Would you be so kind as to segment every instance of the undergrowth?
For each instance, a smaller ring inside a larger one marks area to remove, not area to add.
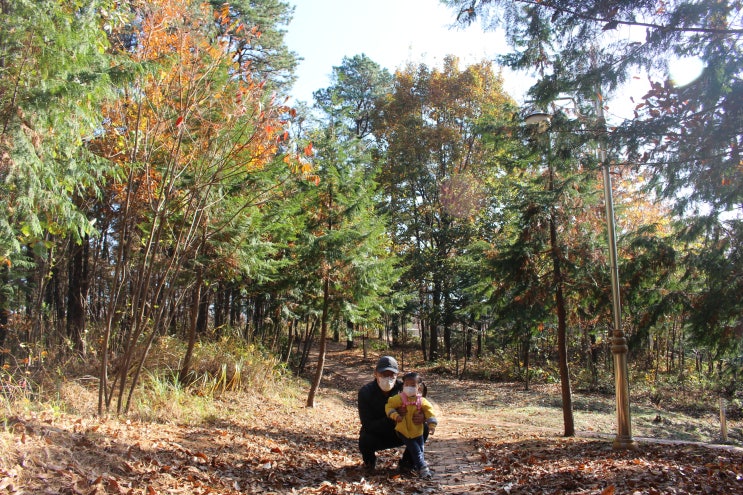
[[[297,378],[273,355],[256,345],[247,344],[242,338],[226,336],[220,339],[202,341],[196,344],[187,380],[179,380],[186,347],[184,342],[171,337],[163,337],[156,342],[149,355],[142,378],[134,395],[129,417],[142,421],[191,423],[219,417],[226,405],[238,395],[243,399],[258,400],[266,394],[293,402],[306,391],[306,383]],[[34,411],[57,411],[92,416],[97,413],[98,385],[96,362],[67,360],[67,365],[54,367],[50,364],[57,361],[50,358],[34,369],[18,362],[0,369],[0,424],[8,422],[10,418]],[[712,386],[689,378],[680,381],[677,375],[649,374],[630,369],[630,395],[633,406],[641,406],[651,410],[660,409],[699,418],[719,415],[719,397]],[[487,382],[524,383],[523,367],[519,368],[503,353],[494,353],[466,363],[462,360],[441,360],[431,363],[424,362],[419,347],[412,343],[403,348],[381,349],[378,353],[394,353],[404,363],[428,374]],[[612,371],[601,368],[591,375],[573,366],[572,390],[590,397],[612,398],[614,387]],[[530,367],[530,382],[535,385],[560,383],[555,367],[547,363]],[[741,419],[741,404],[738,397],[727,402],[727,414],[731,420]]]
[[[696,373],[649,373],[630,362],[630,395],[633,403],[683,414],[696,418],[720,414],[720,393],[714,383],[701,377]],[[485,354],[479,359],[440,359],[423,365],[427,373],[433,373],[443,376],[500,383],[526,383],[526,368],[518,364],[504,352],[498,351]],[[612,368],[598,367],[591,372],[578,366],[571,365],[571,389],[575,392],[613,397],[615,392],[614,374]],[[559,384],[560,380],[556,362],[546,361],[530,366],[528,376],[530,385]],[[738,391],[734,396],[725,398],[725,410],[729,419],[736,420],[743,418],[743,391]],[[413,347],[405,351],[411,356]]]
[[[150,351],[145,367],[145,372],[136,391],[129,416],[142,421],[189,423],[218,415],[221,406],[216,400],[226,394],[247,394],[259,396],[270,391],[282,390],[279,394],[295,394],[292,376],[279,360],[258,346],[247,344],[241,339],[227,337],[217,340],[196,343],[189,372],[185,381],[179,379],[187,344],[177,339],[168,336],[160,338]],[[94,361],[77,361],[74,365],[53,369],[47,366],[27,367],[20,365],[5,365],[0,371],[0,421],[7,423],[9,418],[31,412],[50,409],[92,416],[97,412],[98,392],[98,371]]]

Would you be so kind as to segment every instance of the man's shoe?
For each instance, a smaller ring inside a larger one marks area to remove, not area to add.
[[[412,465],[406,463],[400,462],[398,465],[398,473],[404,475],[409,474],[414,471],[414,469]]]
[[[368,462],[363,464],[363,469],[366,474],[370,474],[374,473],[376,467],[374,462]]]
[[[422,479],[431,479],[432,475],[430,469],[426,466],[422,467],[418,470],[418,476]]]

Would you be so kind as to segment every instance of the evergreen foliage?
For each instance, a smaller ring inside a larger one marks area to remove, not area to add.
[[[648,231],[636,238],[642,245],[662,247],[659,260],[652,265],[654,284],[674,280],[660,293],[644,301],[643,334],[649,322],[673,321],[675,311],[681,311],[681,325],[689,330],[695,342],[717,352],[739,353],[743,328],[741,298],[742,286],[740,257],[741,173],[741,98],[743,62],[740,41],[743,30],[739,1],[706,2],[694,0],[661,3],[644,1],[606,2],[601,0],[578,3],[560,0],[541,2],[486,0],[445,0],[463,24],[479,19],[489,27],[504,26],[515,51],[502,58],[511,67],[533,71],[539,77],[530,94],[543,103],[567,93],[578,98],[597,99],[601,104],[637,72],[645,73],[651,88],[635,108],[634,118],[611,128],[605,138],[613,161],[622,166],[622,173],[648,176],[646,194],[671,206],[676,223],[673,233],[654,239]],[[682,87],[668,76],[668,64],[677,58],[699,59],[705,66],[700,76]],[[641,292],[629,285],[631,278],[623,283],[631,301]]]

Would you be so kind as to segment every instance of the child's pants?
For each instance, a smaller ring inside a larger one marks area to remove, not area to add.
[[[406,451],[410,453],[414,469],[419,470],[422,468],[427,466],[424,456],[424,438],[422,435],[414,438],[408,438],[402,437],[406,446]]]

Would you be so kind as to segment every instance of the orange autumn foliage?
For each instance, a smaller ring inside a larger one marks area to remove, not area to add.
[[[292,113],[267,95],[262,81],[255,81],[248,65],[238,63],[232,50],[235,38],[249,44],[260,36],[260,32],[231,17],[228,5],[215,12],[208,4],[197,5],[186,0],[151,0],[134,2],[137,33],[133,46],[119,46],[120,56],[131,59],[139,68],[135,77],[119,91],[122,96],[104,108],[105,122],[102,134],[91,146],[95,152],[121,165],[125,182],[112,186],[111,191],[120,202],[125,191],[135,194],[134,204],[145,205],[164,189],[171,188],[183,173],[208,183],[261,169],[280,152],[279,145],[287,141],[285,115]],[[287,154],[286,163],[295,167],[296,156]]]

